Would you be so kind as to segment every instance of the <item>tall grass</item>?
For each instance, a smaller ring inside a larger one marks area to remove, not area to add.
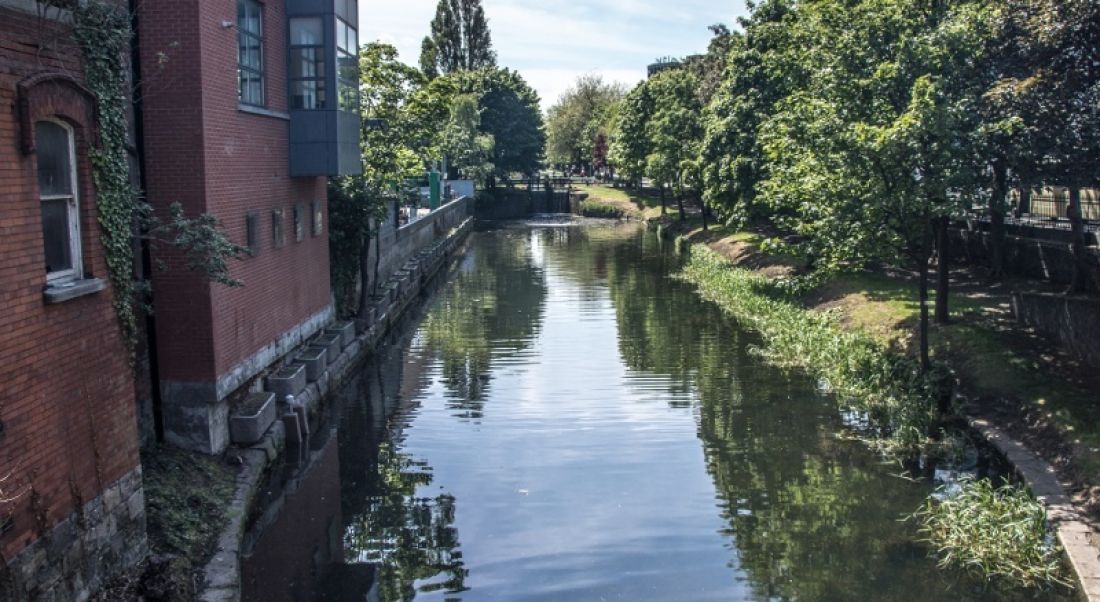
[[[586,200],[581,202],[581,213],[583,217],[601,218],[620,219],[625,216],[625,212],[619,207],[609,204],[591,200]]]
[[[824,382],[828,388],[842,396],[854,409],[864,412],[889,446],[909,450],[920,449],[937,423],[936,401],[949,393],[951,380],[945,369],[939,367],[922,376],[917,360],[902,353],[888,349],[868,335],[842,329],[830,314],[806,310],[794,300],[789,289],[753,272],[735,267],[717,253],[704,246],[695,245],[680,276],[695,285],[702,296],[716,303],[742,323],[760,333],[765,343],[760,352],[773,363],[805,369]]]
[[[1015,585],[1026,587],[1068,586],[1060,548],[1049,534],[1044,507],[1022,486],[1007,484],[997,487],[988,479],[965,478],[950,489],[942,488],[914,516],[921,524],[920,531],[937,550],[941,567],[956,567],[977,572],[988,579],[1001,578]]]

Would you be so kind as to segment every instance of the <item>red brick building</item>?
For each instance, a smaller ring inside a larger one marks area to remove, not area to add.
[[[120,568],[134,564],[145,555],[144,503],[138,449],[134,380],[127,347],[111,304],[113,300],[97,218],[95,189],[87,152],[97,143],[96,102],[83,83],[82,54],[73,40],[67,13],[25,0],[0,0],[0,311],[0,345],[4,360],[0,375],[0,499],[0,547],[7,568],[0,576],[0,599],[82,599]]]
[[[230,403],[240,392],[259,386],[257,376],[333,319],[329,280],[326,176],[359,171],[355,0],[193,0],[185,2],[146,2],[138,4],[138,33],[142,80],[141,114],[145,183],[149,203],[160,210],[177,201],[188,215],[211,214],[219,219],[232,240],[251,249],[245,260],[232,263],[232,276],[245,284],[237,289],[209,282],[203,274],[185,270],[184,257],[164,250],[157,253],[169,269],[153,273],[160,408],[167,441],[206,453],[219,453],[229,442],[227,423]]]

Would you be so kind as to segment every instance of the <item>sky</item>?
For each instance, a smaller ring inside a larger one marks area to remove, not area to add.
[[[706,26],[719,22],[734,26],[736,17],[748,14],[743,0],[483,0],[499,65],[517,70],[539,94],[545,111],[581,75],[588,73],[600,74],[607,80],[621,82],[631,87],[646,76],[646,65],[663,56],[681,57],[704,52],[711,35]],[[428,33],[438,0],[360,0],[360,43],[383,40],[397,47],[401,59],[414,66],[418,63],[421,41]]]

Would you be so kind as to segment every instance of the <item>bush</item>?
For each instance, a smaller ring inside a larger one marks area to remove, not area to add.
[[[626,215],[621,208],[612,205],[591,200],[585,200],[581,202],[581,215],[585,217],[597,218],[620,219]]]
[[[1003,578],[1015,586],[1032,587],[1069,586],[1064,574],[1061,550],[1048,532],[1045,509],[1024,487],[1010,484],[995,487],[990,480],[965,477],[954,487],[943,486],[914,517],[921,522],[920,531],[937,550],[941,566],[977,571],[988,579]]]

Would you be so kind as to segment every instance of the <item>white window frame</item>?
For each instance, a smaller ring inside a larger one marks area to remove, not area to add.
[[[47,285],[54,286],[65,284],[81,279],[83,265],[81,243],[78,178],[78,166],[76,161],[75,138],[75,132],[70,125],[59,119],[45,118],[38,122],[49,122],[61,127],[67,134],[71,195],[45,195],[39,190],[39,203],[41,216],[41,204],[46,201],[67,200],[70,252],[72,268],[53,272],[47,272]],[[43,222],[43,241],[46,239],[45,226]]]

